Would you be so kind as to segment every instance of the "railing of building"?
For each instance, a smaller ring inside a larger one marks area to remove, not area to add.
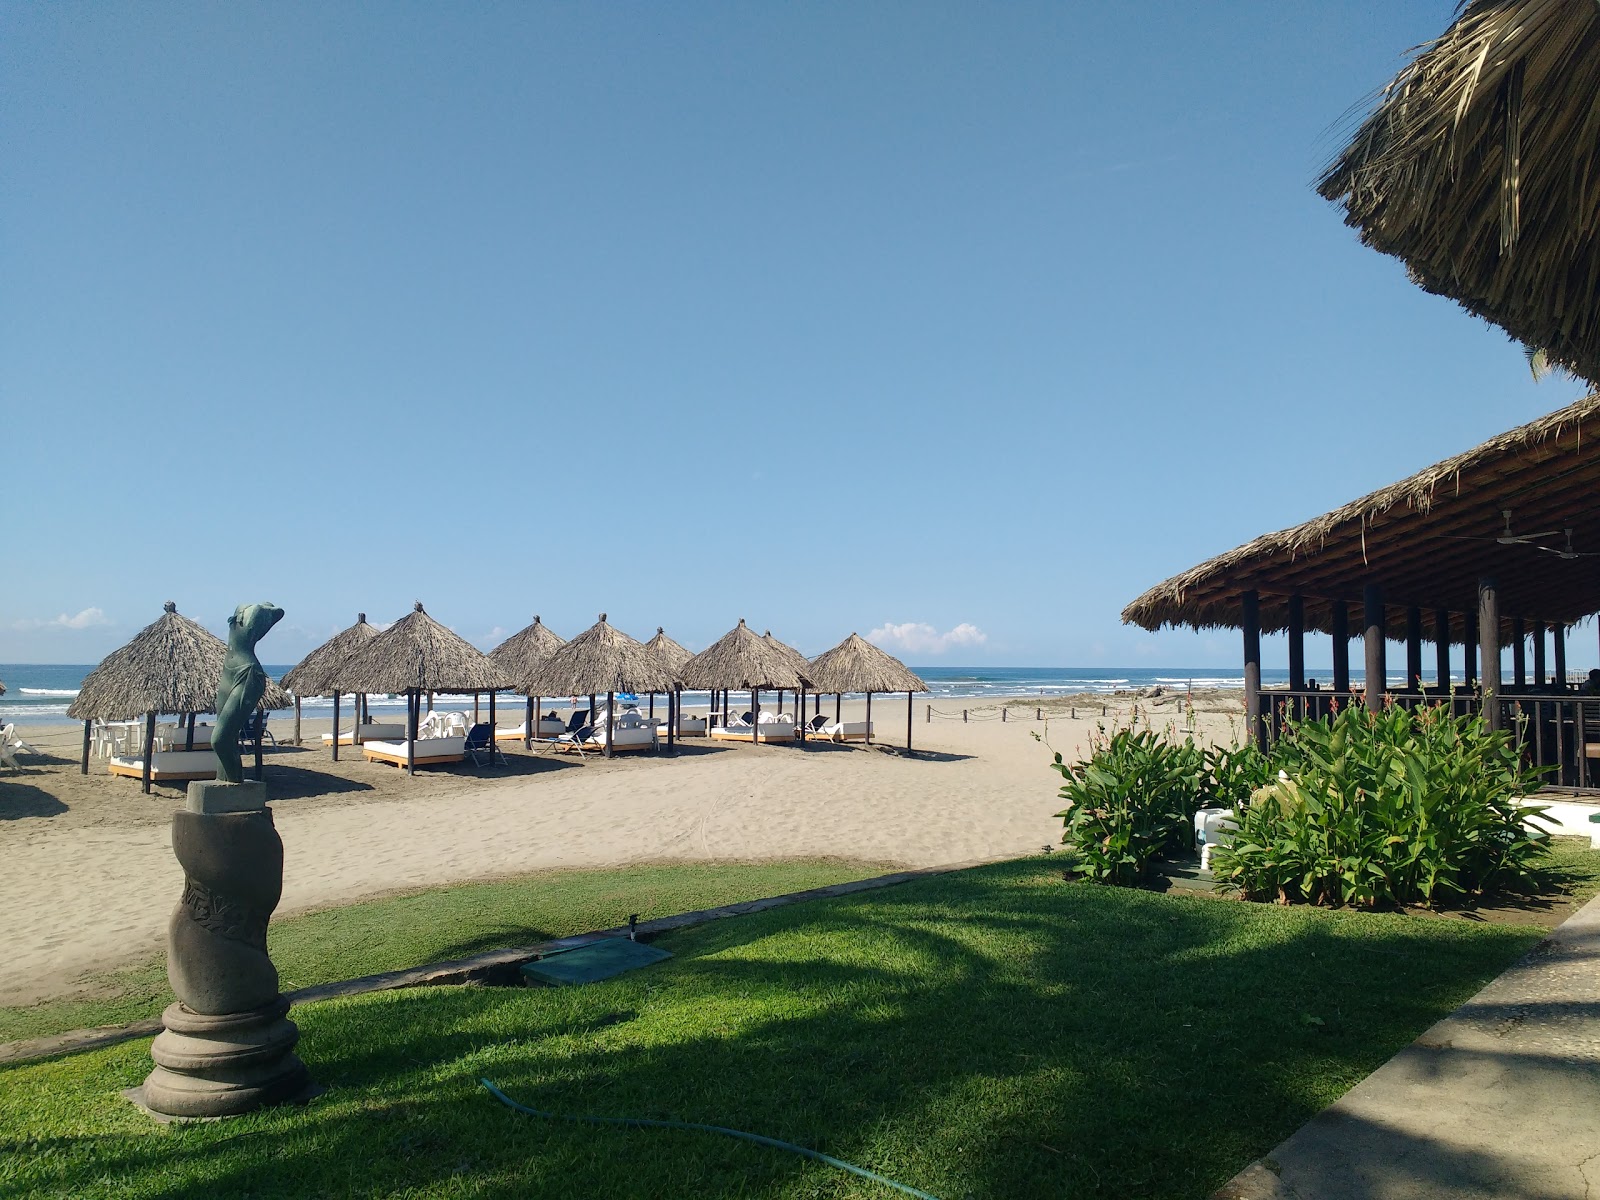
[[[1504,728],[1511,731],[1529,766],[1548,768],[1545,784],[1580,790],[1600,790],[1600,696],[1531,692],[1502,694],[1497,700]],[[1297,691],[1262,689],[1261,696],[1261,726],[1257,736],[1264,747],[1282,737],[1287,721],[1294,718],[1324,719],[1345,706],[1364,703],[1363,692]],[[1414,709],[1444,705],[1457,716],[1481,712],[1483,699],[1473,691],[1457,690],[1450,693],[1393,691],[1384,693],[1384,703]]]

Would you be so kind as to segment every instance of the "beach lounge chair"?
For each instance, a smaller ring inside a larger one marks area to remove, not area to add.
[[[480,723],[471,727],[467,735],[463,748],[464,753],[471,758],[475,766],[495,765],[497,761],[501,765],[506,765],[506,759],[495,744],[493,727],[486,723]]]
[[[544,741],[552,739],[567,731],[567,727],[553,711],[535,720],[533,740]],[[496,740],[515,740],[520,741],[527,737],[528,723],[525,717],[521,722],[515,725],[497,727],[495,734]]]
[[[816,713],[806,724],[806,731],[808,736],[823,735],[827,726],[832,723],[831,718],[821,713]]]
[[[405,724],[401,722],[368,722],[360,725],[354,730],[347,728],[341,728],[339,738],[340,746],[353,745],[358,735],[362,742],[374,740],[403,740],[405,736]],[[334,737],[331,732],[321,735],[324,746],[331,744]]]
[[[585,725],[576,729],[570,729],[551,740],[545,752],[575,753],[582,757],[586,757],[587,753],[601,748],[599,743],[595,740],[596,730],[593,725]]]

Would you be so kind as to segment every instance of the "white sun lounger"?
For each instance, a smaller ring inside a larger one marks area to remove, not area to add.
[[[466,734],[441,737],[419,737],[415,743],[414,760],[416,765],[432,765],[463,762],[465,756]],[[381,762],[403,767],[408,763],[408,742],[404,740],[379,740],[363,743],[361,748],[365,759],[370,762]]]

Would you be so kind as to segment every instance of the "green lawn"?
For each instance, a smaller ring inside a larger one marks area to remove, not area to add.
[[[650,865],[618,870],[546,872],[507,880],[439,888],[272,921],[268,939],[283,991],[470,955],[483,950],[527,944],[625,923],[630,912],[643,920],[869,877],[894,870],[879,864],[822,860],[745,864]],[[138,966],[94,979],[91,998],[0,1009],[0,1042],[75,1029],[157,1016],[172,999],[162,956]]]
[[[507,1111],[476,1085],[486,1075],[523,1103],[560,1112],[657,1117],[724,1125],[793,1141],[869,1168],[942,1197],[1121,1196],[1202,1197],[1357,1081],[1536,942],[1540,930],[1433,917],[1294,909],[1063,883],[1058,860],[1028,859],[716,923],[659,939],[676,959],[605,983],[567,990],[433,989],[378,994],[297,1008],[305,1059],[329,1092],[306,1108],[275,1110],[220,1124],[159,1127],[117,1097],[149,1070],[146,1042],[0,1071],[0,1194],[81,1196],[888,1197],[886,1189],[792,1154],[702,1134],[550,1123]]]

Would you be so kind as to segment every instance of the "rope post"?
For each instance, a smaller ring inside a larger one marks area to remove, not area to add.
[[[965,724],[968,720],[968,710],[964,709],[962,711],[962,719]]]
[[[926,706],[927,709],[925,723],[931,723],[931,704]]]
[[[1042,708],[1036,708],[1036,721],[1042,720]]]
[[[1002,706],[1001,719],[1002,723],[1006,723],[1007,719],[1007,710],[1005,706]]]

